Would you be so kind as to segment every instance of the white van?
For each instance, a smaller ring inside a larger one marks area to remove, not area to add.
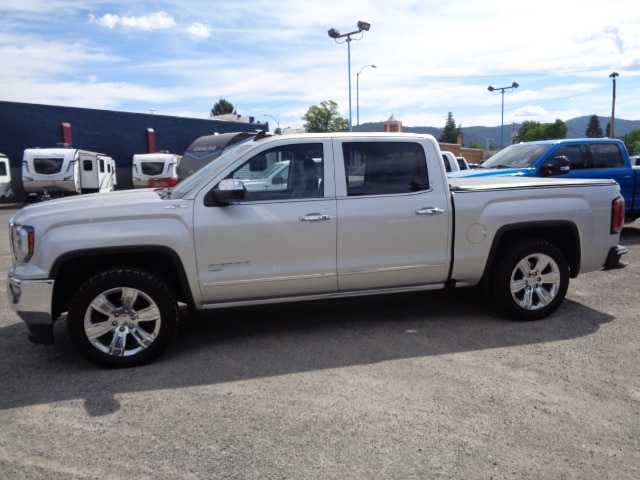
[[[177,184],[179,180],[178,175],[178,169],[182,156],[166,152],[157,152],[159,153],[134,154],[133,158],[132,173],[132,180],[134,188],[161,187],[171,187]]]
[[[22,178],[24,190],[29,199],[38,199],[43,200],[55,197],[75,194],[105,192],[114,190],[116,183],[116,170],[115,161],[107,155],[100,153],[71,148],[31,148],[24,151],[22,166]]]
[[[11,185],[11,178],[10,165],[9,158],[4,154],[0,152],[0,198],[3,198],[13,196]]]

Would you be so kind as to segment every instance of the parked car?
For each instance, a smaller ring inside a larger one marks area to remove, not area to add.
[[[443,161],[445,165],[445,169],[447,173],[460,170],[460,166],[456,157],[452,152],[446,151],[442,151],[442,155]]]
[[[464,157],[460,156],[457,157],[457,161],[459,168],[459,170],[466,170],[470,169],[470,167],[467,161]]]
[[[476,169],[449,173],[453,177],[495,177],[506,176],[529,177],[553,177],[600,179],[613,179],[620,185],[621,193],[625,200],[625,215],[628,223],[640,217],[640,167],[632,165],[625,143],[619,139],[607,138],[577,138],[522,142],[508,146],[484,162]]]
[[[289,175],[289,160],[274,163],[256,177],[249,176],[248,179],[244,179],[245,188],[250,191],[259,190],[282,190],[286,188]],[[240,172],[239,177],[243,176]]]

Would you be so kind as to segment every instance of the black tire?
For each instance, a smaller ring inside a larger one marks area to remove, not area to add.
[[[110,367],[131,367],[150,362],[161,354],[173,340],[178,328],[178,307],[174,294],[164,281],[152,274],[134,269],[118,268],[104,271],[91,278],[76,292],[71,301],[67,316],[67,326],[70,337],[77,349],[89,360],[100,365]]]
[[[569,282],[569,270],[567,261],[562,252],[554,245],[546,240],[535,238],[524,238],[506,245],[503,251],[498,252],[489,282],[489,293],[491,301],[497,309],[517,320],[527,321],[545,318],[558,308],[565,298]]]

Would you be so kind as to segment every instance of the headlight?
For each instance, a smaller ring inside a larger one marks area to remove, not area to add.
[[[20,263],[24,263],[29,261],[33,254],[35,236],[33,227],[14,224],[10,224],[10,234],[11,246],[14,259]]]

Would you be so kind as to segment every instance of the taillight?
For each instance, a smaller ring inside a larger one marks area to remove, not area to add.
[[[625,202],[623,197],[617,197],[612,203],[611,226],[611,234],[617,234],[621,232],[624,224],[625,212]]]

